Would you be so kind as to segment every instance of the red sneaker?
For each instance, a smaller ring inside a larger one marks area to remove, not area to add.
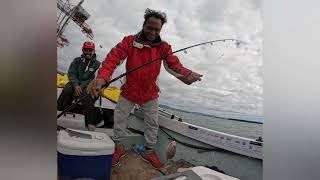
[[[113,167],[119,164],[121,158],[125,156],[126,154],[124,148],[125,147],[119,147],[117,148],[116,146],[114,154],[113,153],[112,164]]]
[[[153,167],[157,169],[163,167],[163,165],[160,160],[159,160],[155,151],[153,150],[150,151],[152,152],[144,153],[146,152],[141,153],[142,159],[150,163]]]

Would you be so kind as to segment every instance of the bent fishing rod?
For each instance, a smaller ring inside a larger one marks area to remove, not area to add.
[[[165,55],[160,57],[146,62],[140,65],[135,67],[113,79],[110,81],[106,82],[106,84],[102,85],[101,88],[102,89],[107,87],[112,83],[133,72],[147,65],[157,61],[160,60],[166,59],[168,56],[179,52],[184,51],[186,52],[186,50],[191,48],[207,44],[212,44],[217,42],[234,41],[238,44],[242,43],[243,42],[236,39],[218,39],[220,40],[216,40],[208,41],[193,45],[177,50]],[[59,119],[62,115],[71,110],[81,101],[89,96],[89,94],[87,94],[77,99],[75,103],[68,107],[59,114],[57,115],[57,119]],[[65,129],[63,130],[67,129],[63,127],[58,125],[58,129]]]

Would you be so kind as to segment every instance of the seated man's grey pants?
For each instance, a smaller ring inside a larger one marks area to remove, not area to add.
[[[155,145],[157,142],[157,137],[159,125],[158,122],[158,99],[157,99],[146,102],[141,107],[144,113],[145,128],[144,132],[145,140],[145,146],[153,149]],[[125,97],[120,96],[114,112],[114,134],[113,141],[114,139],[116,145],[121,145],[122,143],[121,141],[125,138],[126,134],[126,126],[129,115],[133,108],[135,104],[131,102],[124,98]]]

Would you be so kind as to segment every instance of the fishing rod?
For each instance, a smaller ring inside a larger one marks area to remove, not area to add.
[[[193,45],[177,50],[165,55],[160,57],[146,62],[138,66],[137,66],[122,74],[103,85],[102,84],[101,89],[104,88],[108,87],[110,84],[135,71],[143,67],[156,61],[165,59],[170,55],[183,51],[186,52],[186,50],[191,48],[207,44],[209,44],[213,45],[213,43],[220,42],[232,41],[236,41],[237,46],[241,43],[245,43],[241,41],[236,39],[219,39],[217,40],[208,41]],[[59,114],[57,115],[57,119],[61,117],[61,116],[75,107],[81,101],[89,96],[89,94],[87,94],[78,99],[77,99],[75,103],[68,107]],[[58,129],[65,129],[63,130],[67,129],[63,127],[58,125]]]

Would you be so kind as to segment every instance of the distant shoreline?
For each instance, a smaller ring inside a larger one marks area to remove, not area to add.
[[[263,122],[258,121],[254,121],[243,119],[232,118],[224,117],[213,115],[203,113],[199,112],[194,112],[180,109],[171,107],[166,105],[160,104],[159,103],[159,107],[163,108],[172,109],[170,110],[175,110],[187,113],[195,114],[204,116],[217,118],[229,120],[236,121],[246,122],[250,123],[263,124]]]

